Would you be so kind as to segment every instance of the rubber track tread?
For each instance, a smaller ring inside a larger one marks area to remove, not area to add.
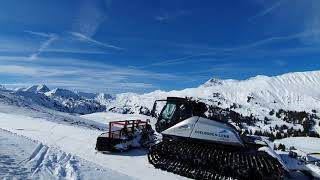
[[[151,147],[148,156],[149,162],[157,168],[183,176],[194,179],[211,179],[216,180],[220,179],[231,180],[235,179],[258,180],[274,180],[283,179],[283,172],[282,167],[276,159],[263,152],[252,152],[244,150],[237,150],[212,146],[213,145],[208,145],[185,141],[175,141],[165,140]]]

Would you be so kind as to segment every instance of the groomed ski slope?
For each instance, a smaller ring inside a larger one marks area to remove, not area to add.
[[[185,178],[156,169],[148,163],[146,150],[138,149],[123,153],[113,154],[106,154],[96,153],[94,149],[95,147],[96,138],[102,131],[91,129],[84,127],[80,127],[76,125],[69,125],[52,122],[42,118],[34,118],[22,115],[2,113],[0,113],[0,128],[6,130],[42,143],[42,146],[58,149],[67,154],[69,153],[75,157],[79,157],[87,161],[93,162],[102,167],[111,173],[105,175],[105,179],[112,179],[116,177],[120,177],[118,179],[151,179],[155,180],[160,179],[183,179]],[[109,119],[112,120],[135,119],[136,117],[130,117],[130,115],[120,116],[119,115]],[[106,113],[102,115],[110,116],[115,115]],[[70,179],[76,179],[79,177],[75,176]],[[92,179],[97,179],[93,175]],[[48,149],[44,149],[43,151],[48,151]]]

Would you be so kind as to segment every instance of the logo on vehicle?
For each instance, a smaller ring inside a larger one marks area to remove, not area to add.
[[[211,136],[223,138],[230,138],[229,134],[228,136],[228,132],[227,130],[223,130],[217,133],[215,132],[208,132],[197,130],[194,132],[197,134]]]
[[[227,130],[223,130],[218,133],[227,133]]]
[[[188,125],[182,125],[184,126],[180,126],[179,129],[189,129],[191,127]]]

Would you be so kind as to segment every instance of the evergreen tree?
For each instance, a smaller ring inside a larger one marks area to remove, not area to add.
[[[278,131],[277,130],[276,137],[274,138],[279,139],[283,138],[282,137],[281,133]]]
[[[275,113],[274,109],[272,109],[269,113],[270,116],[273,116]]]

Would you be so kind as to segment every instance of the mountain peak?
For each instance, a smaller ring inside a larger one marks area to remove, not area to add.
[[[58,96],[67,98],[71,98],[78,99],[79,97],[79,95],[78,95],[74,92],[66,89],[56,88],[50,91],[45,93],[48,96]]]
[[[206,87],[216,86],[223,85],[223,80],[215,78],[213,78],[209,80],[201,86]]]
[[[50,89],[45,85],[34,85],[32,86],[31,86],[25,89],[22,90],[26,92],[41,93],[45,93],[50,91]]]

